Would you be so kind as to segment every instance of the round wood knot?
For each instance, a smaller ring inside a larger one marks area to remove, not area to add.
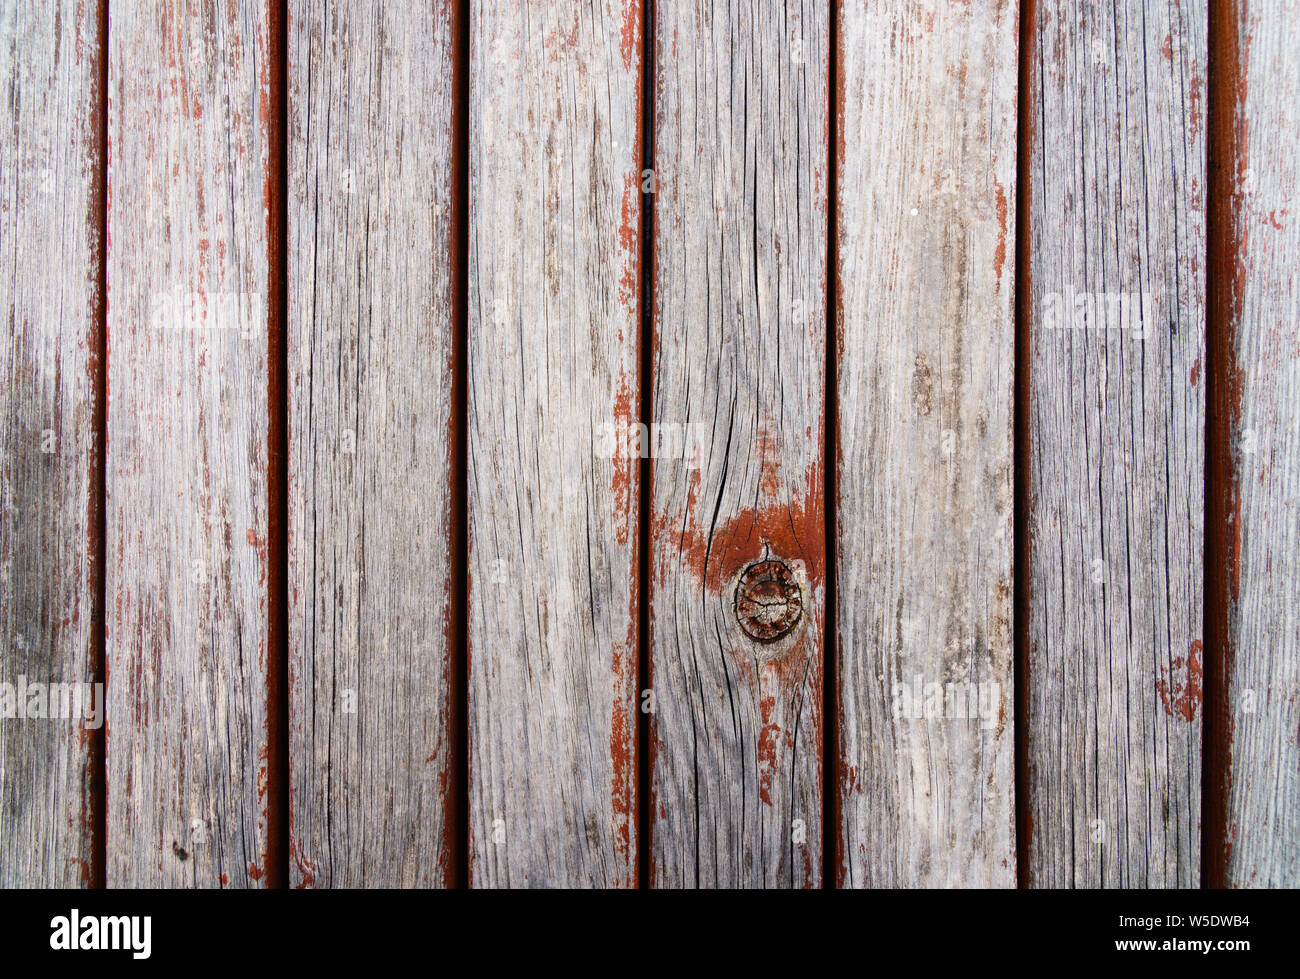
[[[798,622],[802,614],[802,599],[799,586],[792,571],[782,561],[769,559],[759,561],[747,568],[741,576],[735,592],[735,609],[738,622],[749,637],[760,642],[774,641],[789,633]]]

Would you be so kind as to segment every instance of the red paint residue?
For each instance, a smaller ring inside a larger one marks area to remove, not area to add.
[[[996,289],[1000,293],[1002,273],[1005,262],[1007,247],[1008,221],[1008,208],[1007,199],[1002,185],[995,179],[996,204],[999,223],[999,234],[994,257]]]
[[[263,811],[265,811],[264,804],[269,785],[269,745],[263,744],[259,750],[258,756],[259,762],[256,778],[256,789],[259,805],[263,805]]]
[[[771,421],[765,420],[756,439],[756,445],[760,459],[760,492],[765,500],[772,501],[779,498],[780,484],[780,439],[772,430]]]
[[[611,490],[615,508],[615,529],[619,545],[626,545],[628,541],[633,497],[631,484],[632,448],[626,439],[633,425],[632,397],[626,372],[621,370],[614,408],[614,419],[616,434]]]
[[[1190,86],[1190,109],[1188,121],[1190,132],[1193,137],[1200,135],[1205,118],[1201,105],[1203,80],[1193,65]]]
[[[1286,227],[1278,219],[1279,212],[1283,218],[1289,215],[1289,209],[1284,208],[1279,211],[1277,210],[1270,211],[1266,216],[1261,214],[1261,221],[1278,230],[1282,230]]]
[[[629,70],[633,69],[636,53],[640,46],[640,3],[630,1],[626,3],[621,34],[620,50],[625,68]]]
[[[1203,644],[1199,639],[1191,643],[1189,654],[1186,660],[1180,657],[1174,659],[1162,678],[1157,681],[1157,687],[1166,713],[1189,722],[1193,720],[1201,705],[1203,672],[1202,661]]]
[[[619,283],[619,300],[627,308],[632,309],[637,298],[639,225],[640,217],[640,198],[637,173],[633,171],[625,174],[621,208],[621,222],[619,230],[619,246],[624,255],[622,271]]]
[[[290,855],[301,878],[295,889],[305,889],[313,887],[316,869],[315,865],[303,857],[296,841],[290,841]]]
[[[698,475],[693,475],[685,518],[665,512],[656,515],[653,537],[668,544],[658,565],[658,583],[666,584],[666,575],[680,563],[710,592],[719,596],[743,567],[761,557],[766,545],[774,556],[787,560],[803,560],[809,586],[815,591],[824,583],[824,549],[823,474],[820,460],[812,461],[799,484],[805,490],[802,499],[746,509],[711,527],[711,521],[699,511],[704,502],[697,499]]]
[[[258,537],[252,527],[247,530],[247,538],[249,545],[254,548],[259,562],[259,585],[264,585],[266,580],[267,550],[267,537]]]
[[[249,862],[248,873],[251,879],[255,881],[260,881],[264,874],[263,870],[254,863]]]
[[[780,726],[771,721],[776,699],[768,693],[760,698],[760,711],[762,724],[757,741],[757,751],[760,797],[765,804],[771,807],[770,786],[777,767],[776,753],[781,731]]]
[[[635,764],[629,696],[634,697],[635,679],[636,617],[633,613],[629,623],[629,642],[615,645],[612,668],[613,682],[610,740],[609,745],[612,764],[611,799],[615,850],[623,866],[628,869],[628,876],[619,878],[618,883],[632,884],[631,873],[636,861],[632,846],[631,828],[634,817],[634,799],[633,776]]]

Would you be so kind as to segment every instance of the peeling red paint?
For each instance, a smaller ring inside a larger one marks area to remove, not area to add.
[[[1166,713],[1189,722],[1193,720],[1201,706],[1203,681],[1202,652],[1203,648],[1201,640],[1191,642],[1188,658],[1177,657],[1173,659],[1168,669],[1162,670],[1162,678],[1157,681],[1157,687]]]
[[[620,49],[625,69],[633,70],[637,53],[640,47],[641,6],[639,2],[628,1],[625,5],[623,26],[621,30]]]
[[[301,879],[294,889],[308,889],[314,887],[314,875],[316,871],[316,866],[304,858],[296,841],[290,840],[290,855]]]
[[[77,865],[79,869],[83,886],[89,888],[93,886],[93,881],[89,864],[85,859],[77,858],[71,858],[73,863]]]
[[[766,694],[760,700],[761,727],[757,740],[757,759],[760,793],[760,797],[766,805],[771,806],[770,790],[773,776],[777,769],[777,746],[781,728],[771,720],[776,700],[771,694]]]
[[[629,885],[637,856],[633,853],[631,831],[634,818],[634,790],[633,779],[635,763],[631,716],[628,699],[629,692],[634,692],[636,663],[636,616],[632,615],[629,622],[629,641],[615,646],[612,666],[613,682],[610,737],[609,746],[612,765],[611,804],[614,821],[614,850],[628,870],[627,876],[619,875],[616,882]]]
[[[1005,263],[1007,248],[1008,224],[1008,205],[1004,187],[995,179],[996,204],[999,223],[999,233],[994,256],[995,288],[1000,293],[1003,268]]]
[[[770,419],[765,419],[756,438],[756,445],[760,458],[760,476],[759,485],[761,494],[765,500],[773,501],[779,498],[780,484],[780,438],[774,431],[774,426]]]
[[[658,584],[665,584],[668,572],[679,562],[711,593],[720,595],[743,567],[762,557],[765,546],[770,547],[771,555],[786,561],[802,559],[810,588],[815,591],[824,584],[825,564],[824,544],[823,479],[821,460],[817,459],[809,465],[799,485],[804,494],[799,499],[746,509],[710,527],[710,523],[699,511],[696,496],[698,477],[694,475],[683,526],[674,525],[681,517],[665,512],[655,515],[654,537],[670,545],[662,549],[658,567]]]
[[[1194,137],[1199,135],[1202,129],[1204,121],[1204,113],[1201,108],[1202,90],[1204,81],[1193,63],[1190,83],[1189,102],[1189,114],[1188,121],[1190,133]]]
[[[247,530],[247,538],[249,545],[254,548],[259,562],[259,585],[265,585],[267,565],[267,540],[265,536],[259,537],[251,527]]]
[[[1289,209],[1281,208],[1283,209],[1270,211],[1267,215],[1261,213],[1260,218],[1261,222],[1277,230],[1284,230],[1285,226],[1280,221],[1278,217],[1279,213],[1283,217],[1289,216]]]
[[[638,175],[634,170],[625,174],[621,206],[621,221],[618,233],[620,250],[623,254],[623,265],[619,282],[619,300],[626,308],[634,310],[637,297],[639,258],[640,197]]]
[[[626,371],[621,371],[613,412],[616,434],[611,491],[615,509],[614,515],[616,536],[620,546],[628,544],[633,496],[631,479],[632,457],[632,448],[626,440],[627,433],[633,431],[634,417],[632,409],[632,397]]]

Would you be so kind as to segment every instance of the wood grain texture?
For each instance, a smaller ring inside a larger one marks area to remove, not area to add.
[[[656,50],[652,420],[684,428],[683,452],[657,451],[653,462],[650,554],[652,686],[651,882],[656,887],[817,887],[822,873],[822,699],[825,614],[824,425],[829,96],[829,9],[823,4],[746,0],[723,9],[656,3]],[[791,631],[771,643],[750,638],[736,617],[737,577],[766,555],[788,567],[798,585],[801,615]]]
[[[885,5],[841,3],[839,36],[838,259],[837,670],[839,705],[839,882],[843,887],[1012,886],[1015,882],[1012,632],[1012,390],[1016,151],[1017,10],[1015,3],[919,1]]]
[[[268,244],[273,204],[268,130],[272,111],[267,6],[251,1],[201,7],[113,5],[109,36],[109,378],[107,492],[108,586],[108,884],[112,886],[257,886],[266,882],[268,842]]]
[[[1233,131],[1222,134],[1230,168],[1215,177],[1232,210],[1221,244],[1232,251],[1229,262],[1215,267],[1228,281],[1217,283],[1228,306],[1219,324],[1227,331],[1216,348],[1225,352],[1215,401],[1231,438],[1222,449],[1231,468],[1226,524],[1214,530],[1226,534],[1227,635],[1219,654],[1227,653],[1225,738],[1227,743],[1226,808],[1224,881],[1230,887],[1300,887],[1300,452],[1300,226],[1296,187],[1300,181],[1300,3],[1248,4],[1232,0],[1215,11],[1232,21],[1216,38],[1221,44],[1229,34],[1233,44],[1221,50],[1216,86],[1230,86],[1214,97],[1232,100]]]
[[[453,24],[450,5],[364,3],[329,9],[304,3],[291,12],[289,165],[290,597],[291,886],[437,886],[446,882],[453,860],[446,834],[453,776],[449,719],[451,637],[452,197]]]
[[[635,0],[597,0],[560,6],[487,1],[471,5],[468,322],[468,404],[470,875],[473,886],[620,886],[636,884],[636,750],[638,477],[636,460],[602,451],[610,427],[634,422],[638,397],[640,9]]]
[[[100,614],[95,585],[99,570],[92,542],[98,431],[96,425],[97,334],[102,301],[99,272],[102,252],[99,222],[103,153],[99,130],[102,25],[96,6],[64,2],[39,5],[6,0],[0,7],[0,82],[6,119],[0,130],[0,311],[0,559],[0,682],[15,686],[7,712],[28,706],[16,687],[22,682],[88,684],[97,679],[92,625]],[[99,737],[84,709],[97,705],[102,723],[103,699],[90,700],[80,688],[82,710],[76,717],[7,717],[0,721],[0,888],[86,886],[93,882],[94,807],[91,738]]]
[[[1029,875],[1036,886],[1189,887],[1199,883],[1203,578],[1205,278],[1205,129],[1206,7],[1203,0],[1117,6],[1082,0],[1063,4],[1038,3],[1032,41],[1029,188],[1029,401],[1028,626]]]

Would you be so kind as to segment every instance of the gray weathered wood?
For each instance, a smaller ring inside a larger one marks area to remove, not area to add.
[[[100,82],[102,27],[95,4],[32,4],[13,0],[0,4],[0,84],[4,86],[5,125],[0,126],[0,684],[94,682],[93,621],[103,612],[95,606],[99,556],[92,549],[93,476],[97,456],[95,356],[101,297],[98,205],[102,194],[99,113],[104,96]],[[103,735],[84,707],[97,704],[102,722],[103,699],[83,700],[78,717],[0,719],[0,886],[86,886],[91,884],[96,807],[92,800],[91,739]]]
[[[650,557],[652,684],[651,880],[654,886],[817,887],[822,879],[822,701],[825,613],[824,426],[829,92],[829,11],[825,4],[746,0],[726,9],[659,3],[656,10],[653,422],[684,427],[683,452],[666,443],[657,449],[653,465]],[[788,566],[798,587],[801,613],[790,632],[770,642],[752,639],[738,622],[735,605],[738,576],[765,555]]]
[[[272,203],[268,166],[271,105],[267,4],[245,0],[193,9],[114,3],[109,32],[109,379],[107,483],[108,885],[253,886],[266,883],[268,840],[268,493],[267,382],[268,232]]]
[[[453,206],[452,141],[453,27],[450,4],[376,3],[324,6],[298,3],[289,18],[289,349],[290,427],[289,618],[291,822],[290,886],[437,886],[446,882],[454,861],[446,834],[453,781],[449,706],[452,645],[451,418]]]
[[[1235,19],[1238,62],[1222,68],[1221,84],[1237,84],[1227,97],[1238,99],[1232,171],[1224,175],[1231,183],[1234,216],[1227,237],[1236,252],[1230,283],[1229,362],[1222,365],[1229,380],[1223,393],[1230,401],[1232,488],[1228,532],[1227,578],[1230,583],[1227,692],[1228,752],[1225,884],[1244,887],[1300,887],[1300,496],[1300,207],[1297,203],[1300,167],[1300,10],[1295,3],[1249,4],[1231,1],[1227,15]]]
[[[1030,128],[1023,141],[1029,155],[1028,400],[1028,624],[1029,877],[1038,886],[1194,886],[1199,882],[1203,570],[1205,240],[1204,236],[1206,7],[1202,0],[1124,5],[1075,0],[1037,5],[1032,41]]]
[[[638,399],[640,12],[636,0],[601,0],[563,5],[487,1],[471,5],[468,399],[470,874],[474,886],[627,885],[636,883],[635,687],[637,675],[638,462],[603,451],[610,426],[635,421]]]
[[[842,3],[839,36],[838,296],[837,635],[839,708],[839,883],[844,886],[1011,886],[1015,883],[1012,631],[1012,407],[1016,141],[1017,5],[980,0],[967,4],[920,0],[901,4]]]

